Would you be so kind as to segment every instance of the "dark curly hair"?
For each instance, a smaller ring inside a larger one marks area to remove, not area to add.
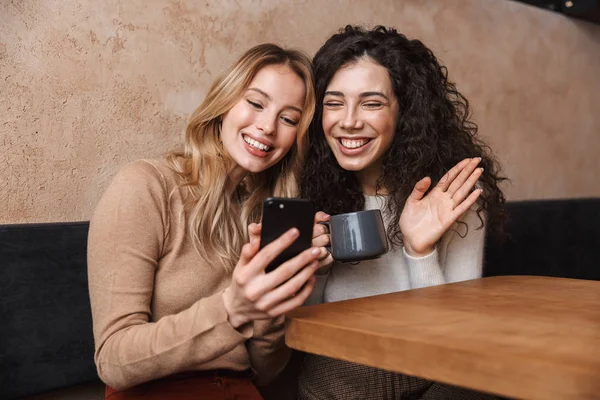
[[[377,182],[377,188],[385,187],[389,191],[388,211],[398,222],[407,198],[418,181],[427,176],[432,178],[432,189],[448,170],[465,158],[481,157],[480,167],[485,169],[478,183],[484,192],[479,196],[477,213],[481,222],[479,229],[484,225],[483,212],[494,233],[502,235],[506,214],[504,206],[505,198],[498,184],[507,178],[499,176],[500,168],[489,147],[477,137],[477,125],[471,121],[468,101],[449,80],[446,67],[440,65],[433,52],[418,40],[410,40],[392,28],[377,26],[371,30],[349,25],[329,38],[316,54],[313,60],[316,83],[316,112],[309,130],[309,147],[301,181],[301,197],[313,199],[320,210],[333,214],[363,210],[366,201],[354,172],[343,170],[338,164],[326,141],[322,126],[323,100],[329,82],[340,68],[367,56],[387,69],[399,107],[396,131],[390,149],[383,159],[382,174]],[[402,241],[399,224],[389,224],[388,236],[392,245],[399,245]]]

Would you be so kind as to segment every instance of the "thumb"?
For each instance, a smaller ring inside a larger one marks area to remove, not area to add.
[[[258,252],[259,250],[259,240],[255,240],[257,241],[251,241],[250,243],[246,243],[242,248],[241,254],[240,255],[240,259],[238,264],[245,265],[247,265],[254,257]]]
[[[418,201],[422,199],[427,191],[431,185],[431,178],[429,177],[425,177],[416,183],[413,189],[413,190],[409,196],[408,200],[413,201]]]
[[[248,234],[250,242],[259,241],[262,228],[262,225],[259,223],[253,223],[248,226]]]

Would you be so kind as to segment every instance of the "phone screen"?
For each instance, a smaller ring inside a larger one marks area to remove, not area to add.
[[[263,204],[263,211],[261,237],[261,243],[260,248],[264,247],[292,228],[297,228],[300,233],[298,238],[273,261],[266,269],[267,273],[303,251],[311,247],[312,241],[312,234],[315,214],[314,207],[314,203],[310,200],[295,198],[267,198]]]

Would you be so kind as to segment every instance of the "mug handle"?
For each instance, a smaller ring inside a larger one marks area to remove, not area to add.
[[[327,226],[330,235],[330,222],[328,221],[324,221],[322,222],[317,222],[320,224]],[[331,243],[330,245],[325,246],[326,250],[333,256],[331,247]],[[359,261],[355,261],[357,262],[347,262],[351,265],[357,265],[361,262]]]
[[[330,225],[329,221],[324,221],[322,222],[318,222],[318,224],[321,224],[326,226],[329,232],[329,235],[331,235],[330,230]],[[331,243],[329,245],[325,246],[324,246],[329,253],[332,254]]]

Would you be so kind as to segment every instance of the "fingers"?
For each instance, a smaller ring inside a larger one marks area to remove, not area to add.
[[[482,189],[476,189],[461,203],[453,210],[454,219],[456,220],[470,208],[476,201],[483,191]]]
[[[328,229],[326,225],[318,223],[314,223],[316,224],[313,227],[313,236],[312,234],[313,239],[319,236],[323,235],[328,234]]]
[[[319,269],[322,268],[326,267],[330,265],[334,262],[333,256],[328,252],[327,252],[326,256],[322,259],[319,260]]]
[[[320,211],[315,214],[315,222],[313,228],[313,236],[312,245],[315,247],[319,247],[328,246],[330,239],[328,233],[328,227],[320,222],[327,222],[331,216],[321,211]]]
[[[471,192],[476,184],[478,180],[481,176],[483,172],[483,168],[476,168],[470,175],[458,190],[452,195],[452,199],[455,205],[459,205]],[[448,192],[450,193],[450,189]]]
[[[268,311],[269,316],[273,318],[287,313],[288,312],[303,305],[311,293],[314,287],[316,280],[312,275],[307,281],[302,290],[293,297],[288,300],[281,303],[272,309]]]
[[[281,285],[267,293],[257,302],[256,307],[259,310],[267,312],[279,304],[296,295],[313,275],[318,267],[318,261],[314,261],[306,266],[294,276]]]
[[[257,253],[256,254],[249,263],[249,273],[253,274],[257,274],[265,270],[269,263],[275,259],[279,254],[293,243],[299,237],[299,232],[297,228],[292,228],[275,240],[270,243]]]
[[[329,221],[330,217],[330,215],[322,211],[320,211],[315,214],[315,218],[314,223],[317,224],[321,222],[324,222]]]
[[[415,201],[421,200],[422,199],[429,188],[431,184],[431,178],[427,177],[425,177],[416,183],[410,195],[409,194],[408,200]]]
[[[328,234],[324,234],[317,237],[313,238],[312,242],[312,246],[315,247],[324,247],[329,245],[330,243],[330,235]]]
[[[468,158],[463,160],[456,165],[445,174],[440,180],[437,187],[443,191],[447,191],[450,185],[463,169],[472,159]]]
[[[297,238],[299,233],[297,229],[293,228],[256,253],[259,244],[255,242],[247,244],[243,247],[244,261],[248,260],[250,254],[255,254],[247,264],[246,268],[240,270],[234,271],[234,279],[237,284],[246,287],[244,288],[245,298],[251,302],[257,302],[265,295],[284,283],[295,275],[300,270],[311,263],[315,262],[315,268],[318,268],[318,264],[317,259],[327,252],[324,248],[316,248],[312,247],[302,252],[296,256],[282,264],[274,270],[266,274],[264,272],[265,268],[272,261]]]
[[[267,274],[266,274],[264,282],[266,288],[274,288],[283,284],[295,275],[296,273],[307,265],[315,261],[324,256],[327,251],[323,248],[314,248],[314,247],[304,251],[291,259],[285,262],[275,269]]]
[[[447,192],[453,196],[463,185],[467,181],[471,175],[475,170],[478,164],[480,163],[481,159],[477,157],[472,159],[466,164],[455,178],[451,182],[448,188]]]

